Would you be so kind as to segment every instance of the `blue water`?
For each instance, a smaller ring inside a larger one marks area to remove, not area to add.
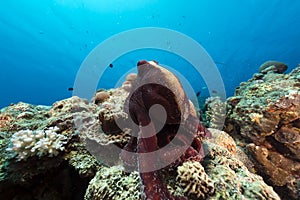
[[[290,70],[298,65],[300,56],[300,1],[294,0],[249,0],[245,1],[237,0],[191,0],[187,1],[155,0],[47,0],[40,1],[29,0],[12,0],[1,2],[0,11],[0,64],[1,68],[0,79],[0,108],[21,101],[36,104],[50,105],[55,101],[70,97],[74,93],[67,88],[73,87],[77,73],[83,61],[97,45],[114,35],[131,29],[147,27],[158,27],[178,31],[196,40],[208,53],[216,64],[224,82],[227,96],[233,95],[234,89],[239,83],[248,79],[256,72],[260,64],[268,60],[276,60],[284,62],[288,65]],[[95,67],[107,68],[99,83],[98,87],[109,88],[120,84],[120,77],[124,77],[124,73],[133,68],[139,59],[154,59],[165,65],[174,67],[177,71],[183,75],[195,91],[200,91],[202,95],[207,95],[207,87],[200,77],[195,75],[191,64],[179,56],[165,51],[154,49],[143,49],[131,52],[111,61],[114,67],[100,66]],[[123,44],[118,44],[112,48],[121,48]],[[144,38],[151,37],[145,33]],[[102,52],[104,56],[108,52]]]

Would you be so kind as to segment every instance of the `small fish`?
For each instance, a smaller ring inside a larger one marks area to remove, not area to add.
[[[199,90],[196,94],[197,97],[200,96],[201,92]]]
[[[113,64],[112,63],[108,65],[110,66],[108,67],[113,68]]]
[[[68,91],[73,91],[74,89],[75,88],[72,87],[68,88]]]

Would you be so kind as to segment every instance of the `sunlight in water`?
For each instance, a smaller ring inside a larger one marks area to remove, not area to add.
[[[98,11],[105,12],[113,12],[117,10],[128,11],[133,11],[140,8],[144,8],[144,7],[149,5],[150,4],[154,4],[158,1],[156,0],[142,0],[144,1],[138,0],[108,0],[110,1],[104,0],[87,0],[89,1],[81,0],[56,0],[57,4],[58,5],[67,6],[73,8],[81,8]],[[123,3],[126,2],[126,4]]]

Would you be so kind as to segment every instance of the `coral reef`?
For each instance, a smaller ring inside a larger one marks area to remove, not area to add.
[[[99,170],[95,176],[90,182],[85,194],[84,199],[87,200],[134,200],[141,199],[140,186],[140,182],[138,173],[136,172],[127,173],[119,166],[114,166],[109,168],[103,167]]]
[[[299,187],[300,179],[300,131],[299,127],[300,115],[300,67],[296,68],[288,74],[280,74],[286,70],[285,64],[277,63],[267,63],[260,69],[260,73],[255,74],[249,81],[241,83],[239,87],[236,89],[235,96],[228,99],[228,110],[225,130],[235,137],[240,139],[240,145],[246,148],[253,159],[258,173],[262,175],[268,183],[274,186],[284,199],[300,199]],[[269,66],[278,70],[267,70]]]
[[[60,129],[57,127],[51,127],[46,130],[38,130],[34,131],[30,130],[22,130],[17,132],[12,135],[10,147],[5,150],[17,154],[17,158],[20,162],[20,160],[25,160],[29,157],[38,155],[40,157],[46,155],[50,157],[59,155],[59,151],[63,151],[65,149],[64,146],[67,142],[67,137],[56,132]]]
[[[279,73],[283,73],[287,70],[288,66],[285,63],[276,61],[266,61],[266,62],[262,64],[259,68],[259,73],[263,73],[264,74],[270,72]]]
[[[193,105],[186,96],[178,79],[172,74],[159,66],[154,62],[141,61],[138,66],[139,75],[130,74],[120,88],[97,91],[93,100],[89,102],[76,96],[56,102],[51,106],[36,106],[20,102],[0,110],[0,199],[33,199],[42,200],[63,199],[67,200],[128,199],[226,199],[280,199],[273,189],[265,183],[261,176],[254,174],[253,165],[243,150],[247,149],[253,159],[257,171],[264,176],[266,181],[274,185],[276,190],[280,192],[282,188],[290,192],[286,197],[298,199],[299,183],[298,141],[299,131],[299,85],[300,77],[298,68],[288,75],[281,74],[274,70],[257,74],[248,83],[242,83],[235,96],[228,100],[228,118],[226,122],[226,130],[231,133],[232,137],[225,132],[215,129],[205,129],[200,123]],[[165,148],[170,143],[163,154],[157,154],[149,160],[142,157],[130,157],[124,151],[135,153],[147,153]],[[212,100],[211,104],[210,119],[218,118],[218,106],[224,106],[223,102]],[[149,108],[155,103],[159,103],[165,107],[166,116]],[[160,80],[166,88],[151,84],[141,87],[146,79],[150,80]],[[143,172],[148,167],[153,168],[160,164],[165,167]],[[153,126],[145,127],[134,124],[146,125],[150,118],[153,122]],[[160,120],[167,122],[159,130]],[[145,138],[154,132],[159,129],[158,133]],[[182,151],[183,145],[188,147]],[[125,171],[132,166],[131,171]],[[132,121],[127,118],[130,114]]]
[[[230,135],[223,131],[219,131],[218,129],[211,128],[207,129],[209,130],[212,136],[213,142],[218,145],[221,146],[222,146],[227,149],[230,153],[235,155],[237,151],[237,147],[235,142],[233,138]]]
[[[109,98],[104,102],[100,104],[99,105],[100,108],[98,117],[101,123],[102,130],[106,133],[109,134],[114,134],[116,135],[122,132],[116,121],[119,120],[119,121],[124,120],[127,118],[127,114],[123,111],[123,107],[125,100],[127,97],[129,93],[121,88],[116,88],[118,89],[111,89],[110,92],[111,94]]]
[[[177,171],[178,175],[177,175],[176,179],[184,189],[182,190],[191,198],[197,198],[204,199],[208,196],[212,195],[214,192],[214,184],[210,178],[206,174],[204,169],[199,162],[191,161],[186,161],[188,162],[184,162],[181,166],[178,166]]]
[[[204,109],[205,109],[205,113],[204,118],[206,122],[208,127],[216,129],[222,130],[224,126],[226,114],[226,102],[222,102],[220,98],[221,97],[215,96],[217,97],[210,97],[206,99]]]
[[[97,118],[95,106],[77,97],[73,97],[60,101],[56,102],[51,106],[36,106],[20,102],[5,108],[0,111],[0,116],[9,116],[9,120],[5,120],[5,125],[0,130],[0,199],[83,199],[85,188],[90,180],[96,173],[100,164],[86,149],[82,139],[78,136],[85,137],[85,129],[86,121],[80,121],[75,127],[74,120],[87,115],[89,120],[92,116]],[[78,191],[77,195],[72,195],[72,188]],[[82,134],[78,134],[78,130],[82,130]]]
[[[275,200],[279,200],[281,198],[274,191],[272,187],[268,186],[261,177],[248,171],[244,164],[234,155],[230,153],[227,149],[212,142],[207,140],[204,141],[206,156],[203,162],[203,166],[206,172],[208,177],[214,182],[215,191],[214,195],[206,199],[227,199],[231,200],[238,199],[263,199],[267,200],[271,199]]]
[[[134,82],[137,76],[137,74],[133,73],[131,73],[127,75],[126,78],[126,79],[123,83],[121,88],[129,92],[131,90],[133,82]]]
[[[108,92],[102,91],[96,93],[93,102],[94,100],[94,103],[98,105],[98,104],[103,102],[110,96]]]

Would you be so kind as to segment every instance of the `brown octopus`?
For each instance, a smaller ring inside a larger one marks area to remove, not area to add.
[[[153,61],[139,61],[137,65],[138,67],[138,74],[130,93],[125,102],[124,109],[135,125],[131,127],[135,133],[140,133],[136,136],[132,135],[130,140],[121,153],[121,158],[127,168],[132,168],[139,170],[141,179],[143,185],[144,199],[153,200],[157,200],[162,199],[167,200],[184,199],[186,198],[172,196],[169,192],[161,177],[160,172],[162,168],[171,170],[187,160],[194,160],[201,161],[204,156],[201,143],[201,138],[209,134],[209,133],[200,123],[193,105],[187,97],[179,80],[173,73],[158,65],[158,63]],[[152,106],[157,104],[160,105],[165,109],[165,119],[160,115],[164,115],[159,108],[150,112]],[[163,122],[162,129],[159,127]]]

